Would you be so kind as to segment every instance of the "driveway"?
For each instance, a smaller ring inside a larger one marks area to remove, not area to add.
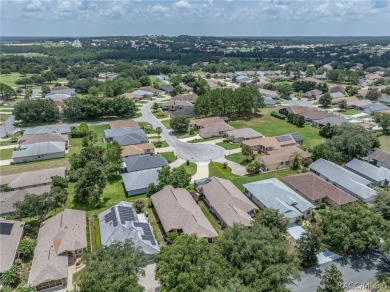
[[[145,288],[145,292],[149,292],[160,291],[160,286],[159,282],[155,279],[155,270],[156,264],[154,263],[150,263],[152,264],[148,264],[145,269],[145,276],[140,277],[138,283]]]
[[[224,157],[225,151],[223,148],[215,145],[194,143],[186,143],[179,140],[174,136],[171,130],[166,128],[150,111],[152,104],[157,101],[150,101],[142,106],[141,110],[142,116],[134,120],[138,121],[142,121],[150,123],[154,127],[152,128],[161,127],[162,129],[162,135],[165,139],[167,143],[171,146],[174,152],[177,157],[183,159],[184,161],[189,160],[195,162],[208,162],[219,159]]]
[[[13,162],[13,159],[8,159],[6,160],[0,160],[0,166],[4,166],[12,164],[10,163]]]
[[[373,250],[360,253],[356,253],[319,266],[313,267],[305,270],[300,274],[301,280],[295,280],[294,283],[287,286],[292,292],[309,291],[315,291],[319,285],[322,276],[326,268],[331,266],[334,263],[341,272],[343,276],[343,280],[345,284],[358,282],[363,283],[371,281],[381,276],[390,272],[390,255],[387,256],[377,250]]]
[[[218,159],[217,162],[222,163],[220,164],[227,163],[228,167],[230,167],[232,171],[232,173],[239,176],[243,176],[248,174],[246,170],[246,166],[241,165],[235,162],[228,160],[227,159],[223,157],[223,158]]]
[[[197,180],[209,177],[209,162],[198,162],[197,165],[197,172],[193,175],[191,179],[191,183],[192,183],[196,180]]]

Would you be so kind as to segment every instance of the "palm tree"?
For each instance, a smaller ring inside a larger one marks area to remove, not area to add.
[[[158,135],[158,139],[160,143],[160,136],[162,132],[162,128],[160,127],[156,127],[156,129],[155,130]]]
[[[241,151],[242,155],[245,155],[246,156],[246,160],[249,161],[249,156],[253,154],[253,150],[251,146],[247,145],[243,145]]]
[[[294,152],[290,157],[292,158],[291,163],[291,167],[289,167],[293,170],[296,170],[300,168],[302,161],[303,157],[302,159],[301,153],[300,155],[298,152]]]

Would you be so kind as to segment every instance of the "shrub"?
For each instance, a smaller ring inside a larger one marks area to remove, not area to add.
[[[286,116],[275,111],[272,111],[271,114],[271,116],[275,117],[279,119],[283,119],[282,120],[286,119]]]

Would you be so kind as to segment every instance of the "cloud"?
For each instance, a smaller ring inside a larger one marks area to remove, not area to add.
[[[159,3],[155,5],[150,8],[150,11],[160,13],[164,13],[169,11],[169,8],[165,6],[161,5]]]
[[[25,10],[28,12],[36,12],[40,11],[43,7],[42,2],[40,1],[34,0],[30,2],[26,5]]]
[[[175,6],[178,8],[191,8],[192,6],[193,5],[186,0],[179,0],[179,1],[175,3]]]

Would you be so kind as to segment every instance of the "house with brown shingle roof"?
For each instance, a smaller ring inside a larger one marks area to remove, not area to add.
[[[110,127],[111,129],[116,128],[133,127],[139,127],[138,122],[134,122],[136,121],[129,119],[127,120],[117,120],[110,123]]]
[[[322,202],[327,203],[336,208],[338,208],[346,204],[353,202],[357,200],[356,198],[340,189],[311,172],[306,172],[308,173],[299,174],[286,177],[283,179],[284,183],[297,192],[306,199],[313,204],[318,204]]]
[[[182,188],[173,188],[171,185],[166,186],[160,191],[151,196],[151,198],[155,210],[161,223],[165,233],[174,232],[190,234],[195,234],[200,237],[207,239],[211,243],[218,235],[218,234],[206,217],[199,206],[188,191]]]
[[[337,104],[341,102],[343,100],[345,100],[347,102],[355,102],[360,100],[357,97],[353,96],[345,96],[343,97],[333,98],[331,102],[333,104]]]
[[[390,153],[378,148],[377,148],[373,150],[375,151],[370,152],[368,156],[368,158],[369,162],[370,162],[378,167],[384,167],[390,169]]]
[[[165,92],[163,90],[157,89],[151,86],[146,86],[148,87],[142,87],[139,89],[150,92],[156,95],[161,95]]]
[[[124,157],[126,157],[138,155],[149,154],[153,155],[155,152],[155,146],[151,143],[144,143],[142,144],[131,145],[123,146],[122,149],[121,156]]]
[[[144,96],[132,93],[127,93],[129,92],[125,93],[122,95],[124,98],[129,99],[134,101],[138,101],[144,98]]]
[[[188,101],[192,103],[196,102],[198,95],[193,93],[189,94],[179,94],[171,98],[172,101]]]
[[[204,127],[199,130],[199,135],[203,138],[207,138],[219,136],[222,136],[226,134],[226,132],[230,131],[234,129],[233,127],[224,122],[220,122],[218,123],[210,124]]]
[[[215,177],[211,177],[203,180],[195,181],[195,184],[199,193],[201,193],[203,199],[210,210],[218,219],[221,225],[225,227],[232,226],[236,223],[249,227],[254,223],[252,219],[256,212],[257,206],[236,187],[231,181],[224,179]]]
[[[309,158],[312,154],[299,148],[295,146],[289,146],[287,147],[283,147],[277,150],[269,151],[267,155],[261,156],[260,155],[259,159],[262,165],[262,169],[265,171],[277,170],[280,169],[289,168],[293,159],[294,153],[298,153],[303,159]]]
[[[282,139],[281,141],[278,141],[278,137],[262,137],[264,138],[252,139],[244,141],[243,140],[243,144],[251,146],[254,151],[258,151],[260,152],[267,153],[270,151],[272,151],[280,149],[283,147],[293,146],[297,144],[297,142],[293,139],[286,140]]]
[[[194,127],[198,130],[212,124],[224,122],[224,119],[219,117],[210,117],[206,118],[196,119],[190,121],[189,126]]]
[[[86,212],[81,210],[65,209],[64,211],[48,219],[41,224],[38,235],[37,242],[28,281],[29,285],[34,287],[38,290],[46,289],[57,286],[67,286],[68,266],[69,260],[73,260],[87,251],[86,220]]]
[[[310,107],[302,106],[291,106],[289,107],[283,108],[279,110],[279,114],[280,113],[286,116],[287,116],[290,114],[299,114],[301,115],[308,112],[314,111],[315,109]]]
[[[228,140],[233,143],[239,143],[245,140],[260,138],[264,137],[262,134],[250,128],[243,128],[239,129],[236,129],[226,132],[225,135]]]
[[[51,133],[47,133],[45,134],[40,134],[24,135],[19,137],[18,139],[19,145],[20,145],[22,149],[27,147],[32,144],[46,142],[64,142],[67,148],[69,137],[69,135],[65,134]]]
[[[21,221],[8,220],[1,218],[0,219],[0,275],[11,268],[17,255],[19,243],[22,238],[23,234],[24,228],[25,223]]]

